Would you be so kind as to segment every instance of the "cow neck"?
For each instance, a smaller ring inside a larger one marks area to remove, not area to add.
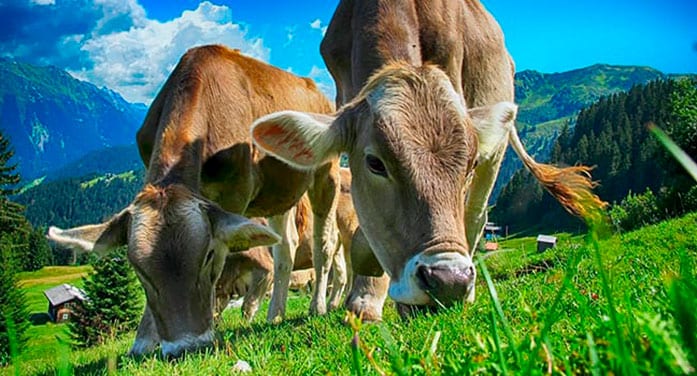
[[[203,148],[201,138],[188,138],[178,137],[175,139],[168,139],[167,134],[175,133],[165,132],[157,145],[151,159],[146,178],[146,182],[153,185],[162,187],[174,184],[181,184],[187,186],[192,192],[200,193],[200,181],[202,161],[202,152]]]

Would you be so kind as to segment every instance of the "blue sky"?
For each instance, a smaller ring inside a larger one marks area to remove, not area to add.
[[[338,0],[279,1],[273,0],[212,0],[204,2],[185,0],[0,0],[0,55],[37,64],[52,64],[67,70],[76,77],[117,91],[129,101],[149,103],[180,57],[191,46],[208,43],[223,43],[240,49],[246,53],[298,74],[314,78],[328,95],[333,96],[333,83],[324,66],[317,48]],[[697,0],[590,0],[580,1],[548,0],[523,1],[501,0],[483,0],[484,4],[500,23],[506,36],[506,42],[519,70],[532,69],[547,73],[564,71],[599,63],[651,66],[667,73],[697,73]]]

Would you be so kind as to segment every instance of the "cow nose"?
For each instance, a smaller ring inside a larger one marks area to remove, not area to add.
[[[474,266],[471,264],[462,268],[454,268],[446,266],[434,265],[418,265],[416,272],[416,276],[421,288],[427,292],[432,298],[444,305],[451,305],[458,301],[462,301],[471,288],[474,282],[475,274]]]

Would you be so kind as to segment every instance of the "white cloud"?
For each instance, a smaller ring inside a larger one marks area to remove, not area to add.
[[[99,86],[106,86],[118,92],[127,100],[149,104],[186,50],[197,45],[217,43],[240,49],[245,54],[268,62],[270,50],[264,46],[262,39],[249,37],[244,27],[232,22],[231,10],[227,7],[214,5],[207,1],[201,3],[194,11],[184,11],[181,16],[170,21],[164,22],[147,19],[143,10],[134,0],[125,2],[114,0],[95,0],[104,3],[113,3],[112,12],[105,12],[104,19],[99,21],[90,38],[84,41],[81,48],[93,63],[92,67],[70,71],[74,76],[91,82]],[[125,14],[130,15],[133,26],[124,31],[106,33],[112,24]],[[116,4],[124,4],[120,9]]]
[[[310,27],[313,29],[320,30],[323,36],[325,34],[327,30],[327,26],[322,26],[322,23],[320,19],[317,19],[310,23]]]
[[[55,5],[55,0],[32,0],[31,2],[34,4],[41,5]]]
[[[336,89],[334,81],[329,72],[326,68],[321,68],[313,64],[307,76],[312,79],[316,82],[317,86],[329,99],[333,101],[336,95]]]

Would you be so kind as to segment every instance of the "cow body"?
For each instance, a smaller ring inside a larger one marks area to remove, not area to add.
[[[268,318],[274,320],[283,316],[288,282],[297,241],[295,226],[290,210],[306,192],[310,198],[315,216],[315,251],[327,253],[316,257],[319,281],[311,310],[322,313],[325,309],[321,280],[325,276],[336,245],[335,209],[338,189],[338,160],[333,160],[311,171],[298,171],[257,149],[252,143],[248,127],[255,118],[274,111],[294,109],[317,113],[330,113],[334,107],[319,91],[311,80],[298,77],[224,47],[215,45],[193,48],[184,55],[153,102],[137,137],[140,154],[147,168],[146,185],[130,206],[106,223],[67,230],[51,228],[48,236],[61,243],[87,250],[109,248],[123,243],[129,246],[128,256],[146,292],[147,304],[131,353],[139,354],[151,351],[159,344],[166,355],[177,355],[186,350],[209,345],[212,340],[212,320],[215,283],[220,274],[228,251],[236,251],[279,242],[274,249],[276,287]],[[239,215],[251,217],[268,217],[274,232]]]
[[[500,26],[478,1],[466,0],[402,1],[376,0],[342,0],[336,10],[321,45],[322,56],[336,82],[339,111],[332,119],[313,119],[296,112],[277,113],[258,119],[253,127],[254,141],[267,151],[300,168],[309,168],[341,152],[348,153],[352,179],[352,194],[364,241],[360,261],[352,253],[354,271],[358,273],[347,302],[348,307],[370,319],[379,319],[389,276],[389,295],[399,303],[412,306],[443,306],[474,297],[475,271],[471,256],[481,236],[486,219],[486,208],[506,147],[510,143],[525,165],[568,210],[581,215],[592,213],[603,204],[590,190],[592,186],[586,167],[563,169],[538,164],[528,156],[518,138],[513,122],[517,108],[511,102],[514,97],[514,65],[505,47]]]
[[[272,287],[274,261],[271,251],[266,247],[256,247],[247,251],[230,253],[227,257],[224,269],[216,286],[217,308],[219,312],[225,308],[229,300],[236,296],[244,296],[242,307],[243,317],[249,321],[253,319],[261,300]],[[350,282],[350,259],[350,251],[353,237],[358,227],[358,222],[352,202],[350,192],[351,175],[348,169],[341,168],[341,189],[336,212],[337,227],[339,232],[340,246],[334,257],[332,268],[332,287],[329,296],[329,309],[338,307],[346,285]],[[315,275],[312,263],[312,247],[313,243],[312,228],[313,219],[308,198],[304,196],[295,208],[295,221],[299,239],[289,289],[299,289],[314,281]]]

